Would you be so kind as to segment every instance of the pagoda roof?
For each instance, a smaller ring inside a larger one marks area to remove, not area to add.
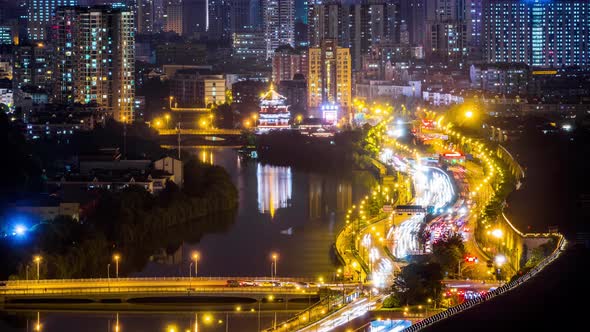
[[[269,91],[268,91],[262,95],[261,100],[262,101],[267,101],[286,100],[287,98],[283,96],[274,90],[275,89],[271,86]]]

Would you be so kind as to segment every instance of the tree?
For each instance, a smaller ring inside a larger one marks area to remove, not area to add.
[[[401,307],[402,303],[398,295],[394,293],[386,297],[383,301],[383,306],[384,308],[388,308]]]
[[[459,261],[463,259],[466,253],[462,236],[459,234],[453,234],[445,239],[434,243],[433,246],[432,261],[439,264],[441,266],[443,273],[458,273]]]
[[[430,262],[425,263],[412,263],[403,268],[393,287],[402,304],[425,304],[429,298],[437,303],[442,291],[442,282],[443,276],[441,267],[438,263]]]
[[[0,170],[6,175],[0,188],[0,209],[7,199],[13,199],[20,194],[31,191],[37,191],[41,189],[42,180],[41,176],[42,174],[40,165],[33,157],[30,145],[26,142],[21,130],[15,126],[5,113],[0,112],[0,147],[6,161],[1,163]]]

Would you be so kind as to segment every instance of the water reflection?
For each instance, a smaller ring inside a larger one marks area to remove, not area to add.
[[[337,267],[337,262],[331,252],[336,233],[343,224],[343,215],[351,205],[365,195],[373,180],[369,173],[357,172],[349,175],[312,173],[288,167],[264,165],[252,160],[241,159],[233,149],[201,148],[192,151],[198,158],[222,166],[229,172],[239,192],[239,205],[235,222],[224,231],[207,234],[197,241],[187,238],[184,248],[186,255],[194,250],[201,252],[203,259],[199,261],[199,274],[207,276],[269,276],[269,254],[274,252],[280,255],[278,276],[297,276],[316,277],[332,275]],[[177,275],[188,276],[189,261],[178,258],[166,267],[167,275]],[[152,262],[141,276],[153,276],[162,275],[162,268]]]
[[[320,175],[314,174],[310,174],[309,179],[309,219],[316,219],[328,216],[330,212],[342,212],[349,208],[352,204],[352,184],[350,181],[346,181],[339,179],[335,179]]]
[[[214,165],[214,154],[213,150],[209,149],[204,149],[198,154],[200,162],[207,164]]]
[[[253,331],[265,329],[275,326],[282,321],[292,317],[296,312],[303,310],[304,306],[299,306],[296,310],[283,310],[277,306],[276,310],[262,311],[255,309],[241,310],[186,312],[154,312],[149,313],[127,312],[76,312],[72,313],[64,312],[25,312],[21,311],[0,317],[0,332],[65,332],[74,331],[97,332],[170,332],[197,331],[202,332]]]
[[[273,219],[277,209],[281,208],[285,208],[290,205],[292,193],[292,175],[290,167],[286,167],[276,166],[257,164],[257,183],[258,205],[258,210],[264,214],[268,213]]]

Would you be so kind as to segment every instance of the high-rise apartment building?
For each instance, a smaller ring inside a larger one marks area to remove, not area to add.
[[[264,0],[263,5],[263,17],[265,36],[267,44],[267,58],[270,58],[273,54],[275,49],[281,45],[287,44],[294,45],[294,40],[295,0]]]
[[[339,46],[351,49],[352,65],[355,70],[361,68],[361,57],[368,52],[371,46],[385,40],[389,40],[393,37],[395,25],[388,15],[395,15],[394,4],[379,0],[350,3],[336,1],[328,2],[317,1],[308,5],[308,30],[309,46],[318,47],[324,39],[336,39]]]
[[[13,86],[16,90],[28,86],[34,86],[35,88],[48,90],[51,79],[51,74],[50,57],[51,51],[48,46],[41,42],[30,44],[21,44],[14,47],[13,78]]]
[[[403,42],[407,41],[411,46],[424,46],[424,39],[426,31],[426,0],[399,0],[400,22],[400,30],[403,25],[403,30],[405,35],[402,41]]]
[[[208,0],[208,30],[207,30],[209,39],[216,40],[229,40],[232,34],[231,17],[232,11],[230,5],[230,0]]]
[[[163,8],[164,12],[163,21],[163,32],[174,32],[181,36],[184,32],[184,23],[183,8],[184,8],[182,0],[165,0]]]
[[[275,50],[272,60],[272,80],[276,86],[279,86],[281,81],[288,80],[292,80],[296,74],[301,74],[304,78],[308,73],[308,59],[307,50],[299,49],[295,49],[289,45],[283,45]]]
[[[136,0],[136,15],[137,33],[151,33],[156,32],[155,27],[155,0]]]
[[[532,66],[551,67],[574,66],[590,66],[590,2],[586,0],[553,0],[551,1],[528,1],[531,12],[531,59],[530,63]]]
[[[96,102],[99,108],[114,115],[115,120],[129,122],[135,117],[133,111],[135,94],[134,15],[130,10],[122,8],[115,9],[108,6],[92,6],[90,7],[62,7],[57,10],[55,22],[55,47],[54,94],[57,101],[69,103],[74,102],[86,104]]]
[[[47,32],[56,10],[57,6],[73,6],[77,4],[78,0],[28,0],[27,5],[27,33],[30,40],[37,41],[42,41],[47,39]]]
[[[256,62],[264,62],[266,59],[266,46],[267,48],[264,32],[259,30],[251,30],[253,31],[236,32],[233,34],[232,41],[232,56],[237,59],[244,60],[248,60]]]
[[[230,15],[230,19],[231,33],[238,32],[250,31],[254,26],[251,21],[250,4],[251,0],[230,0],[230,8],[231,12]]]
[[[483,22],[483,18],[482,16],[483,10],[482,6],[483,0],[465,0],[466,12],[466,22],[467,38],[466,36],[468,50],[468,54],[475,58],[481,59],[482,54],[481,49],[482,42]]]
[[[183,31],[186,34],[190,35],[207,32],[207,27],[209,11],[208,0],[183,0],[183,16],[184,14],[183,22],[184,26]]]
[[[425,19],[426,17],[425,26],[424,47],[427,57],[433,57],[450,60],[450,59],[461,58],[468,55],[468,34],[467,9],[465,0],[428,0],[426,4]]]
[[[351,105],[351,59],[349,49],[337,46],[337,40],[333,39],[324,39],[319,47],[315,47],[309,48],[309,63],[307,80],[308,82],[308,108],[319,112],[324,105],[334,105],[344,112],[348,111]]]
[[[176,72],[170,82],[170,93],[178,107],[193,108],[204,108],[214,104],[221,104],[225,102],[225,77],[222,75],[201,75],[198,69],[181,69]]]
[[[590,62],[590,4],[585,0],[564,0],[542,1],[514,0],[484,0],[484,26],[483,35],[485,60],[492,63],[507,62],[512,63],[519,62],[534,66],[549,67],[578,66],[588,66]]]

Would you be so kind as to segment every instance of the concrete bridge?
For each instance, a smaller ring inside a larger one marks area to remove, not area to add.
[[[180,129],[180,135],[183,136],[191,135],[200,136],[239,136],[242,134],[242,130],[238,129]],[[179,133],[178,129],[158,129],[159,136],[165,136],[178,135]]]
[[[242,278],[126,278],[31,280],[4,281],[0,287],[0,302],[7,308],[32,308],[91,309],[102,308],[114,305],[140,306],[148,304],[169,305],[213,305],[217,304],[234,306],[239,304],[248,305],[257,304],[259,310],[270,309],[279,304],[286,307],[291,303],[312,303],[318,301],[320,286],[305,279],[285,278]]]

